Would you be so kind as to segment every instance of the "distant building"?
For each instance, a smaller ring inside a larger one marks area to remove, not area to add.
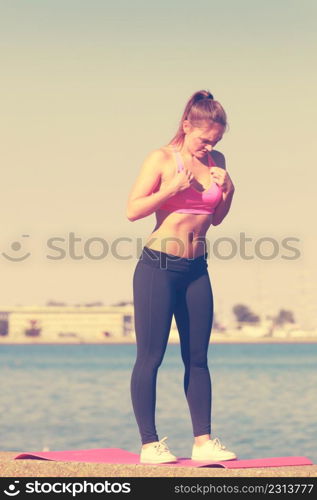
[[[23,306],[9,307],[0,311],[0,335],[5,336],[7,341],[11,340],[15,342],[26,340],[27,337],[32,337],[44,342],[72,341],[96,342],[111,338],[133,337],[134,326],[133,321],[133,305],[123,306]]]

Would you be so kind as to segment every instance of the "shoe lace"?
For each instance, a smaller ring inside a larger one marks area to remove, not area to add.
[[[213,439],[212,442],[216,448],[224,450],[225,449],[227,448],[223,445],[218,437],[217,437]]]
[[[156,449],[159,454],[165,453],[170,451],[168,447],[165,442],[167,440],[167,436],[160,440],[156,446]]]

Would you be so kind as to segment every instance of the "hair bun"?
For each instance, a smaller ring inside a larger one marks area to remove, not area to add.
[[[195,100],[196,102],[204,99],[208,99],[213,100],[214,98],[212,94],[208,91],[204,90],[197,92]]]
[[[205,97],[206,98],[212,100],[214,99],[213,95],[208,91],[206,91],[207,96],[206,94]]]

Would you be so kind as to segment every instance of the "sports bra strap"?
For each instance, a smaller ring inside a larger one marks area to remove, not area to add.
[[[180,153],[176,150],[175,146],[173,149],[174,155],[175,155],[178,168],[177,172],[178,171],[179,172],[184,169],[184,167],[182,159]]]
[[[215,166],[216,166],[216,164],[211,154],[211,153],[208,152],[208,162],[210,167]]]

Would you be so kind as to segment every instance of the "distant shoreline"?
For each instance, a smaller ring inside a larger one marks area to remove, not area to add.
[[[134,339],[116,338],[99,341],[82,341],[78,340],[76,341],[50,341],[30,339],[17,340],[0,338],[0,345],[120,345],[125,344],[132,345],[136,345],[136,341]],[[220,339],[219,337],[215,338],[211,337],[210,344],[313,344],[317,343],[317,337],[293,338],[286,338],[262,337],[254,339],[250,338],[237,338],[229,337]],[[179,341],[172,339],[167,343],[179,345]]]

